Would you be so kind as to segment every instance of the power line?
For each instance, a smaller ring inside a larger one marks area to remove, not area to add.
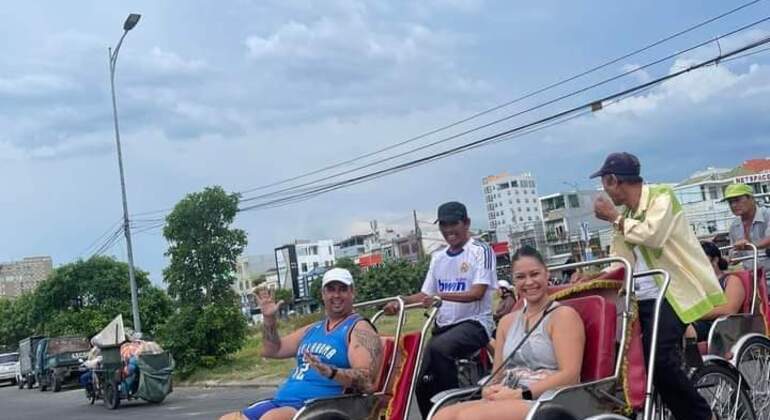
[[[279,205],[298,199],[304,199],[345,187],[367,181],[459,153],[484,145],[505,136],[510,135],[553,121],[563,118],[587,108],[593,109],[597,107],[601,109],[604,103],[628,96],[645,89],[658,85],[663,82],[701,68],[715,64],[721,61],[770,42],[770,37],[766,37],[751,43],[727,53],[720,54],[712,59],[706,60],[683,69],[605,97],[552,115],[535,121],[440,152],[411,161],[335,183],[330,185],[322,186],[311,191],[241,208],[240,211],[245,211]],[[756,22],[764,22],[770,18],[767,17]],[[753,25],[744,26],[744,29]],[[733,30],[730,34],[738,32]]]
[[[381,159],[376,162],[365,164],[311,181],[248,198],[242,199],[241,202],[248,202],[292,193],[308,191],[300,188],[311,186],[320,182],[357,172],[402,157],[409,155],[481,130],[522,115],[545,107],[585,92],[666,61],[712,43],[718,40],[746,30],[767,21],[770,17],[766,17],[733,30],[714,39],[709,39],[646,64],[605,79],[587,86],[559,96],[539,104],[495,120],[415,148]]]
[[[334,164],[303,174],[265,185],[241,191],[242,194],[280,185],[349,164],[424,138],[460,125],[464,123],[550,90],[602,69],[643,52],[735,13],[757,3],[762,0],[754,0],[698,23],[631,52],[593,67],[567,78],[542,87],[504,103],[477,113],[455,122],[438,128],[389,146]],[[433,142],[430,146],[459,137],[522,114],[521,112],[506,118],[459,134],[439,142]],[[173,207],[163,209],[137,213],[131,216],[161,214],[170,211]],[[299,188],[305,184],[287,189],[292,192],[305,192],[313,194],[315,187]],[[728,36],[756,25],[767,20],[767,18],[743,27],[722,36]],[[629,71],[617,76],[605,83],[638,71],[656,63],[651,63],[646,66]],[[663,59],[667,59],[707,44],[714,41],[713,39]],[[318,183],[325,179],[337,177],[352,171],[347,171],[313,182]],[[163,218],[146,219],[146,222],[161,222]],[[561,97],[541,105],[541,107],[566,98]],[[241,201],[250,201],[262,198],[258,196],[246,199]],[[155,229],[161,225],[155,225],[139,232]],[[598,85],[593,85],[574,94],[596,87]],[[370,164],[356,169],[357,171],[374,165]],[[426,148],[423,147],[410,152],[415,152]],[[374,164],[382,164],[382,160]],[[745,55],[752,55],[760,51]],[[280,193],[275,191],[272,195]],[[730,61],[726,58],[723,62]],[[400,157],[407,154],[396,156]],[[393,157],[387,160],[397,158]]]
[[[563,85],[629,58],[721,19],[757,3],[762,0],[754,0],[744,4],[660,39],[652,43],[616,58],[595,66],[569,77],[542,87],[503,103],[471,115],[462,119],[385,147],[364,154],[302,174],[256,187],[240,191],[244,194],[284,184],[356,162],[399,147],[447,130],[537,95]]]

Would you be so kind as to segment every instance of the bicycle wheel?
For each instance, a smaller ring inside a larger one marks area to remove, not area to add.
[[[749,390],[747,384],[742,384],[739,390],[739,375],[738,371],[724,366],[711,363],[707,363],[693,373],[691,379],[697,390],[706,400],[717,419],[756,420],[757,418],[753,409]]]
[[[746,341],[739,351],[736,358],[737,361],[736,366],[748,383],[750,389],[753,406],[758,418],[762,420],[770,420],[770,340],[764,337],[752,337]]]

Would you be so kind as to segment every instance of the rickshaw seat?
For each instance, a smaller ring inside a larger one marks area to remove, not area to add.
[[[560,303],[573,308],[580,316],[583,322],[585,331],[585,344],[581,374],[581,382],[588,382],[611,376],[614,371],[615,356],[616,314],[615,304],[599,296],[587,296],[560,301]]]
[[[386,420],[401,420],[407,417],[405,412],[407,403],[410,397],[411,386],[414,373],[419,364],[417,358],[418,348],[420,344],[421,333],[419,330],[405,334],[402,338],[398,350],[400,353],[397,357],[397,364],[394,370],[395,377],[392,382],[393,389],[392,396],[388,403],[385,415]],[[400,363],[398,358],[404,358]]]
[[[380,392],[389,392],[383,389],[385,385],[390,368],[390,361],[394,351],[395,345],[395,339],[391,336],[382,336],[380,337],[382,348],[382,361],[375,385],[374,389]],[[395,360],[396,365],[399,360]]]

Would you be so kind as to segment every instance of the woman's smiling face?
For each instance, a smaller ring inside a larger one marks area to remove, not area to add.
[[[529,256],[523,256],[515,261],[512,268],[514,284],[517,291],[518,296],[523,298],[530,302],[537,302],[547,295],[548,281],[549,277],[547,268],[536,258]]]

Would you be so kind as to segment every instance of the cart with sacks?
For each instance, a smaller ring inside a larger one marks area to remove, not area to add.
[[[175,363],[171,354],[165,351],[142,352],[130,347],[135,346],[141,346],[142,342],[128,342],[121,315],[119,315],[92,339],[92,343],[97,346],[102,359],[100,365],[93,370],[91,390],[86,389],[86,395],[92,405],[97,399],[102,399],[105,406],[110,409],[115,409],[119,407],[122,400],[140,399],[152,403],[160,403],[173,391],[172,376]],[[136,372],[131,372],[135,377],[130,377],[128,367],[131,355],[136,358]]]

